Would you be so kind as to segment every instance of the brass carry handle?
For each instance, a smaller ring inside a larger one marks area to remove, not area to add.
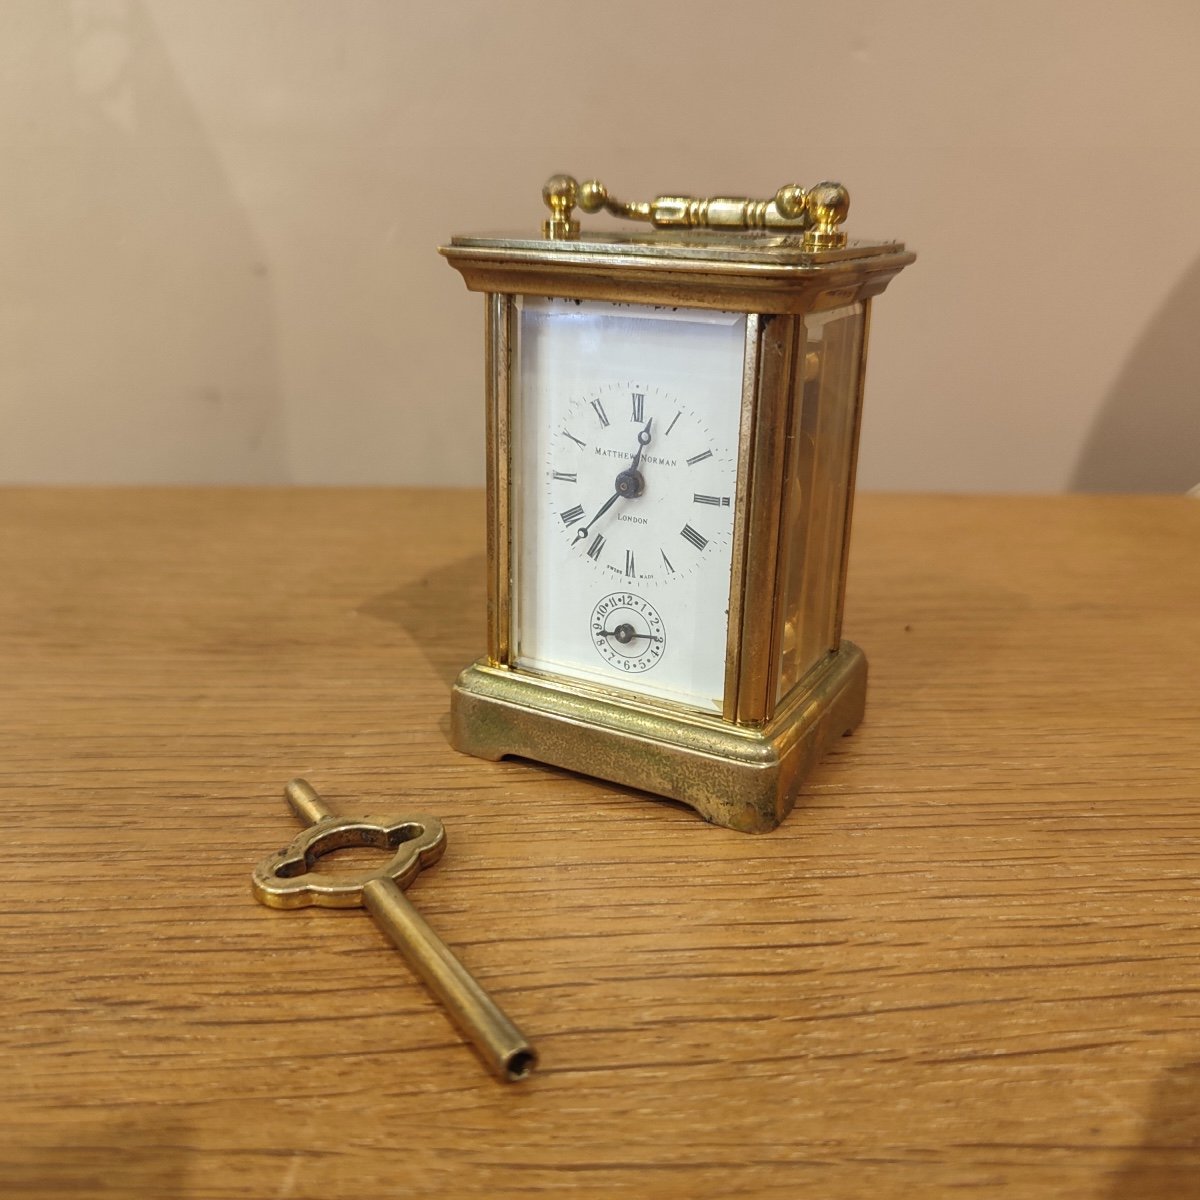
[[[649,202],[627,202],[616,199],[599,180],[589,180],[580,185],[571,175],[553,175],[543,187],[543,198],[552,216],[542,223],[543,236],[554,241],[578,237],[580,224],[572,215],[576,206],[591,214],[604,209],[617,216],[651,223],[656,228],[708,229],[718,231],[774,230],[803,232],[805,248],[816,249],[845,246],[846,234],[839,228],[849,212],[849,193],[841,183],[824,181],[807,190],[793,183],[782,186],[770,200],[725,197],[699,198],[683,196],[660,196]]]

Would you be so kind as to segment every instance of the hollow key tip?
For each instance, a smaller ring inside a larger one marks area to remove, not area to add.
[[[511,1052],[504,1060],[504,1077],[509,1081],[519,1081],[529,1077],[538,1064],[538,1058],[536,1052],[531,1046],[526,1045]]]

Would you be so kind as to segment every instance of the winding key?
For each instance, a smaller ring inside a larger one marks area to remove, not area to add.
[[[412,967],[441,1002],[493,1072],[508,1081],[525,1078],[537,1063],[536,1052],[519,1030],[424,921],[402,892],[422,869],[440,860],[446,845],[445,829],[437,818],[423,815],[397,819],[383,824],[334,815],[307,781],[296,778],[285,787],[285,796],[294,813],[309,826],[286,849],[263,860],[253,872],[252,884],[255,898],[272,908],[321,907],[365,907]],[[380,869],[344,875],[310,874],[311,867],[325,854],[356,845],[396,851],[392,859]]]

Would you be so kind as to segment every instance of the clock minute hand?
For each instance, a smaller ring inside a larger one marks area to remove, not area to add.
[[[590,528],[600,517],[604,515],[623,494],[619,487],[619,477],[618,479],[618,490],[614,492],[588,523],[580,528],[577,532],[574,540],[577,542],[586,538],[590,532]]]

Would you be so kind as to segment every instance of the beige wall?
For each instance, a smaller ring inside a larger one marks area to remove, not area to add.
[[[1186,0],[857,3],[582,3],[355,0],[0,0],[0,481],[235,481],[476,483],[482,478],[481,305],[434,251],[451,232],[537,227],[540,183],[552,169],[599,176],[624,195],[680,190],[771,193],[780,182],[840,178],[852,189],[851,234],[901,237],[921,255],[877,304],[860,475],[864,487],[913,489],[1056,490],[1074,487],[1182,490],[1200,481],[1200,6]]]

